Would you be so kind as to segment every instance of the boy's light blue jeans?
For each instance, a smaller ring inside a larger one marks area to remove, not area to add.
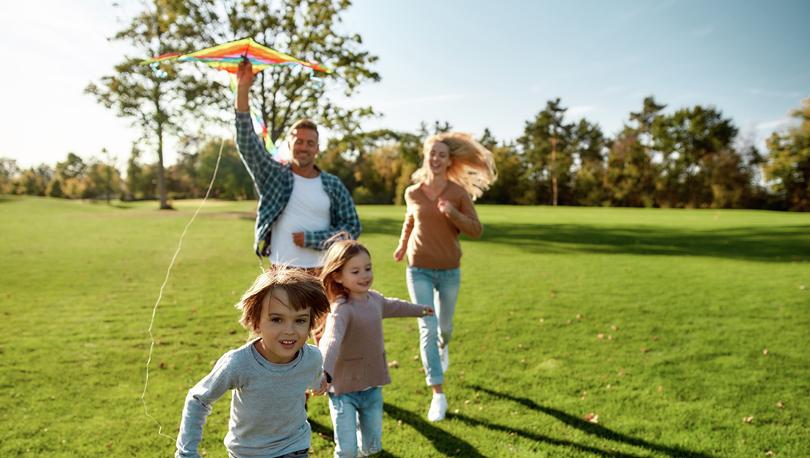
[[[366,456],[383,450],[381,445],[383,409],[382,387],[375,387],[362,391],[352,392],[339,395],[329,393],[329,407],[334,428],[335,448],[334,457],[347,457]]]
[[[426,384],[431,385],[443,384],[444,380],[439,351],[439,345],[445,346],[451,340],[453,325],[453,317],[460,286],[460,269],[430,269],[415,267],[407,267],[406,280],[412,302],[433,307],[435,315],[418,318],[420,334],[420,350],[422,362],[426,375]]]

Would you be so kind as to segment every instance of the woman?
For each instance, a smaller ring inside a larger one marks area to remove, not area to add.
[[[483,230],[472,202],[497,179],[492,153],[466,134],[455,132],[433,135],[425,141],[423,149],[424,161],[422,167],[413,174],[414,183],[405,192],[407,210],[399,244],[392,257],[398,262],[407,255],[408,266],[406,279],[412,302],[433,307],[436,315],[419,318],[421,360],[425,369],[427,384],[432,387],[433,397],[428,413],[429,421],[439,421],[445,418],[447,403],[443,390],[444,376],[449,364],[448,344],[452,334],[452,321],[460,284],[460,264],[461,252],[458,238],[460,233],[478,239]],[[439,302],[434,304],[434,293]]]

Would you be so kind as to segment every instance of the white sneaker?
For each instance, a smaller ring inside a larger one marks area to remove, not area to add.
[[[441,364],[442,369],[444,374],[447,372],[449,365],[449,349],[447,345],[443,346],[440,346],[439,349]]]
[[[446,414],[447,408],[447,401],[445,395],[442,393],[435,393],[433,396],[427,417],[429,421],[434,422],[440,421],[444,419]]]

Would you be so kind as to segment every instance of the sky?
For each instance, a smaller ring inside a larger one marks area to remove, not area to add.
[[[770,133],[790,125],[789,112],[810,94],[810,1],[703,0],[565,1],[407,0],[356,0],[344,17],[344,31],[362,35],[364,49],[380,58],[373,68],[382,76],[381,82],[365,84],[355,96],[340,101],[349,106],[371,105],[385,116],[368,122],[365,127],[415,131],[421,122],[448,121],[455,129],[479,135],[488,127],[500,141],[519,138],[525,125],[552,99],[559,97],[571,122],[583,118],[599,124],[607,135],[616,135],[631,112],[640,110],[644,96],[652,95],[670,111],[699,104],[715,106],[734,122],[743,137],[760,145]],[[7,4],[0,19],[0,49],[5,61],[0,77],[0,99],[6,107],[0,113],[1,157],[12,158],[22,167],[62,161],[70,151],[86,158],[99,156],[106,147],[123,165],[139,132],[83,91],[88,84],[110,74],[127,49],[125,44],[108,41],[141,2],[122,2],[123,8],[102,0],[41,0]],[[165,159],[168,165],[177,158],[170,147]]]

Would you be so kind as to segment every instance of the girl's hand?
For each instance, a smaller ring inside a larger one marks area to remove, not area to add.
[[[450,202],[444,199],[439,199],[437,206],[440,212],[444,214],[448,218],[452,217],[454,213],[457,213],[458,211],[454,205]]]
[[[312,389],[311,391],[313,395],[323,395],[326,391],[328,388],[328,383],[325,374],[322,376],[321,383],[320,387],[317,389]]]
[[[393,257],[396,262],[400,262],[403,259],[406,252],[406,247],[402,246],[399,246],[395,251],[393,254]]]

